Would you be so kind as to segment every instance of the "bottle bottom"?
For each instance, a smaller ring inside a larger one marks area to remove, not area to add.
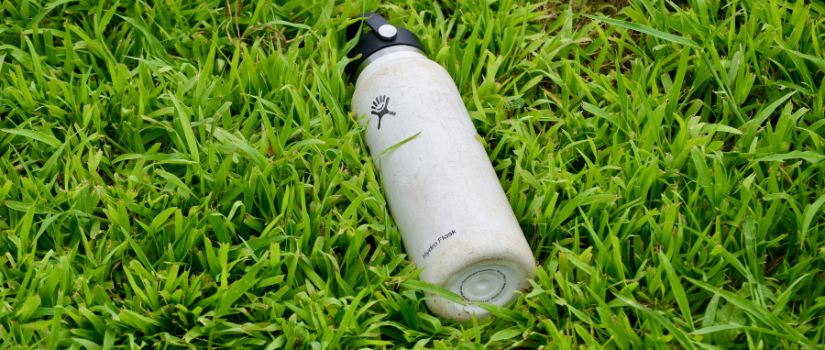
[[[435,313],[444,318],[450,318],[459,321],[471,319],[473,315],[479,319],[490,316],[489,312],[480,307],[475,303],[487,303],[502,306],[518,296],[517,292],[525,289],[528,285],[527,279],[533,277],[533,269],[527,269],[516,261],[502,260],[482,261],[465,267],[456,272],[444,287],[462,297],[467,305],[463,306],[434,295],[429,295],[428,307]]]
[[[471,271],[461,278],[458,286],[459,294],[467,301],[489,303],[499,298],[506,289],[508,283],[507,278],[510,274],[511,283],[514,277],[512,271],[507,267],[495,265],[490,265]]]

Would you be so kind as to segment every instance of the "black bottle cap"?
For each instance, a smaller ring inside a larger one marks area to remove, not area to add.
[[[423,51],[423,48],[417,36],[407,29],[393,26],[383,17],[373,12],[367,12],[354,18],[365,18],[363,22],[372,29],[370,32],[362,33],[356,46],[348,53],[348,57],[351,58],[361,55],[359,58],[349,63],[344,71],[349,74],[352,81],[358,68],[365,59],[375,52],[387,47],[399,45],[405,45],[414,47]],[[348,26],[347,31],[347,41],[352,40],[361,28],[360,22]]]

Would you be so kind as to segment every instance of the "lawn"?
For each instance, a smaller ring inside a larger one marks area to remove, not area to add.
[[[825,2],[798,0],[579,1],[471,0],[420,1],[220,0],[191,1],[3,0],[0,10],[0,349],[343,349],[347,348],[588,349],[688,348],[821,349],[825,337]],[[531,288],[507,307],[484,306],[495,316],[458,323],[430,316],[423,299],[433,287],[418,281],[419,270],[406,257],[357,120],[349,106],[354,87],[343,73],[353,42],[346,42],[345,27],[364,11],[375,11],[418,34],[428,55],[452,74],[539,265]]]

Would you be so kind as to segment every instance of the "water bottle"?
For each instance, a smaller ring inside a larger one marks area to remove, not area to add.
[[[381,16],[371,12],[358,16],[366,19],[347,28],[349,41],[364,27],[358,42],[348,55],[354,59],[347,67],[350,78],[356,82],[351,107],[365,128],[365,140],[375,165],[381,175],[390,213],[399,230],[408,256],[422,270],[421,280],[443,287],[461,296],[467,303],[462,305],[428,293],[427,306],[436,315],[458,321],[489,316],[488,312],[474,303],[505,304],[530,285],[527,279],[534,278],[535,260],[454,81],[446,70],[426,56],[417,36],[409,30],[394,26]]]

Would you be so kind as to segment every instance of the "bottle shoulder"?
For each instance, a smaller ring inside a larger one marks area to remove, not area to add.
[[[393,52],[382,57],[372,62],[361,72],[356,81],[356,89],[365,82],[370,80],[373,75],[391,69],[398,71],[408,71],[412,72],[420,70],[444,70],[442,67],[422,54],[414,52]]]

